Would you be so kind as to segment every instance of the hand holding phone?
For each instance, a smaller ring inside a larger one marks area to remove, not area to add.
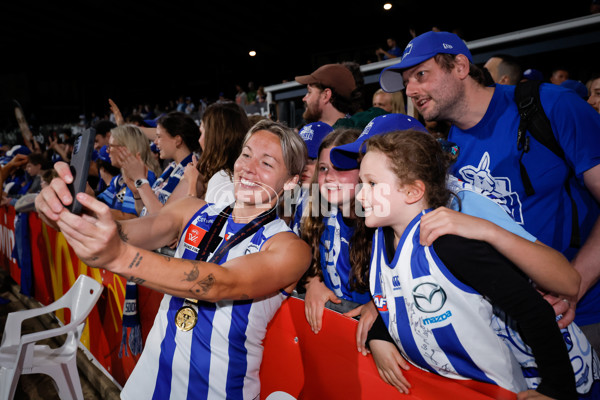
[[[72,213],[80,215],[82,211],[82,206],[76,199],[76,194],[85,191],[87,183],[90,162],[91,160],[94,142],[96,133],[94,128],[88,128],[79,136],[75,139],[73,151],[71,158],[70,165],[71,172],[73,176],[73,181],[68,187],[73,197],[73,201],[69,208]]]

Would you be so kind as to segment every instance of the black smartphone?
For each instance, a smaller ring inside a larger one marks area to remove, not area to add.
[[[77,201],[75,197],[77,193],[85,191],[88,177],[89,167],[92,155],[95,137],[96,133],[94,128],[87,128],[82,134],[75,138],[70,164],[70,169],[74,179],[72,183],[67,185],[73,197],[73,202],[68,209],[75,214],[80,215],[82,211],[82,205]]]

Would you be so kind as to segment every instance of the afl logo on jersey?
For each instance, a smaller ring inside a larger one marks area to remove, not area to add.
[[[377,309],[381,312],[387,312],[388,310],[386,299],[384,296],[380,295],[376,295],[372,297]]]
[[[429,282],[425,282],[418,285],[413,288],[412,293],[415,305],[421,312],[432,313],[439,311],[445,303],[447,298],[446,294],[442,287],[437,284]]]
[[[195,225],[191,224],[186,232],[184,241],[187,246],[186,247],[190,246],[197,249],[202,239],[206,233],[206,230],[202,229]]]

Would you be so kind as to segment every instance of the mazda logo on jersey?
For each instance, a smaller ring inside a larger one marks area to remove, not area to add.
[[[412,293],[415,305],[420,312],[433,313],[438,311],[442,308],[446,301],[446,294],[442,287],[437,284],[429,282],[425,282],[418,285],[413,288]]]

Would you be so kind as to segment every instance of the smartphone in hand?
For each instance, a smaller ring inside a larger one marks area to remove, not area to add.
[[[72,213],[80,215],[82,211],[82,205],[77,201],[75,197],[77,193],[85,191],[87,183],[88,175],[93,149],[95,137],[95,128],[88,128],[80,135],[76,137],[70,163],[70,168],[74,179],[72,183],[68,185],[70,191],[73,198],[73,202],[69,208]]]

